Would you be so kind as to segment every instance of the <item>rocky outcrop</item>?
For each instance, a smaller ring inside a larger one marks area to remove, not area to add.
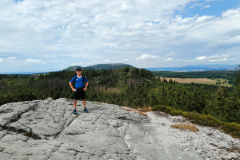
[[[170,125],[178,122],[174,121],[187,121],[180,117],[172,117],[164,114],[160,114],[149,112],[147,116],[141,115],[136,111],[131,111],[125,110],[117,105],[94,102],[87,102],[88,109],[90,113],[84,113],[80,101],[77,107],[78,115],[72,114],[72,100],[62,99],[50,100],[11,103],[0,106],[0,159],[27,159],[31,160],[42,159],[60,160],[69,159],[94,159],[98,160],[105,159],[141,160],[146,159],[158,160],[177,159],[191,160],[206,159],[236,158],[240,156],[239,147],[239,141],[218,131],[205,127],[199,127],[199,133],[187,131],[183,131],[171,128]],[[231,150],[232,146],[236,148]]]

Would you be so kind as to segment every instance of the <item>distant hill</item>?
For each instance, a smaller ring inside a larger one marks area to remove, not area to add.
[[[77,66],[71,66],[69,67],[63,70],[71,71],[74,71],[78,68],[83,68],[85,67]]]
[[[105,70],[110,69],[115,69],[127,67],[127,66],[131,68],[132,67],[134,66],[132,66],[127,64],[117,63],[113,63],[109,64],[98,64],[90,66],[85,67],[77,66],[71,66],[65,69],[66,70],[70,71],[74,71],[77,69],[75,68],[80,68],[85,69],[92,68],[96,70],[107,69]]]
[[[147,70],[152,71],[178,71],[182,72],[199,71],[217,71],[215,70],[220,71],[230,71],[228,70],[232,71],[237,69],[234,68],[237,68],[237,65],[188,65],[190,66],[178,67],[168,67],[152,68],[146,68]]]
[[[4,73],[0,73],[0,74],[7,75],[26,75],[39,74],[50,73],[48,72],[2,72]]]

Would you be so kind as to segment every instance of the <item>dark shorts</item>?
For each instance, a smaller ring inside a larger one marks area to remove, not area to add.
[[[82,99],[86,99],[86,95],[84,90],[83,92],[83,88],[79,88],[79,90],[78,88],[76,92],[73,92],[73,99],[80,100],[78,99],[84,100]]]

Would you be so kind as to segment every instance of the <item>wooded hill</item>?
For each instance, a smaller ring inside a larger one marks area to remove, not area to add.
[[[173,109],[207,115],[210,115],[223,122],[233,122],[240,123],[240,78],[239,73],[236,79],[236,85],[233,87],[224,87],[212,85],[192,84],[180,84],[172,81],[168,82],[154,77],[153,73],[144,69],[126,67],[122,69],[99,70],[91,69],[85,69],[82,74],[88,79],[90,83],[87,92],[87,101],[97,101],[110,103],[137,108],[145,108],[159,106],[168,106]],[[12,102],[41,99],[45,99],[48,97],[55,99],[62,97],[72,99],[72,91],[68,84],[71,78],[76,74],[75,71],[67,71],[63,70],[58,72],[51,72],[47,74],[33,75],[0,75],[0,104]]]
[[[106,69],[104,70],[113,69],[117,69],[121,68],[128,67],[132,68],[133,66],[127,64],[119,63],[112,63],[108,64],[99,64],[85,67],[79,66],[71,66],[65,69],[67,71],[74,71],[78,68],[87,69],[92,69],[99,70]]]

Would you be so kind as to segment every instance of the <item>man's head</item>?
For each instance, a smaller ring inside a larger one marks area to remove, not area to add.
[[[77,68],[76,71],[77,75],[81,75],[82,69],[81,68]]]

